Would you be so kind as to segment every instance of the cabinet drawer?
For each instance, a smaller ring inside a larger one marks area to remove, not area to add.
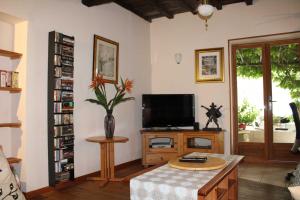
[[[146,155],[146,159],[145,159],[147,164],[156,164],[168,161],[173,158],[176,158],[177,157],[177,153],[166,153],[162,154],[148,154]]]

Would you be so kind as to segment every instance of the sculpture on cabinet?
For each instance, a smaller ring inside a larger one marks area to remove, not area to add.
[[[222,112],[221,114],[220,110],[222,107],[222,105],[218,107],[212,102],[212,105],[211,103],[210,108],[204,107],[206,106],[201,105],[201,107],[205,108],[207,110],[206,115],[208,118],[208,120],[206,124],[205,128],[203,128],[203,130],[210,131],[218,131],[222,130],[219,126],[218,122],[218,118],[222,116]],[[217,127],[215,128],[208,128],[208,125],[212,122],[214,122],[215,123]]]

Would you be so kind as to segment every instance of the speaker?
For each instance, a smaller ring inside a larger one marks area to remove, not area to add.
[[[195,122],[194,125],[194,130],[199,130],[199,122]]]

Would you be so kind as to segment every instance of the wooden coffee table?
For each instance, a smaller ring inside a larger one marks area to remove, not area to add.
[[[116,178],[115,176],[114,163],[114,143],[126,143],[129,139],[125,137],[118,136],[114,136],[114,137],[109,139],[104,136],[93,136],[95,137],[90,137],[86,139],[86,141],[100,144],[101,154],[100,153],[101,161],[100,165],[101,167],[101,173],[100,177],[88,177],[88,180],[101,181],[103,181],[103,186],[107,184],[110,181],[123,181],[124,178]]]

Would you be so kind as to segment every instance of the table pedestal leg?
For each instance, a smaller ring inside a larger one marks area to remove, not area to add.
[[[105,186],[107,184],[109,180],[108,167],[109,156],[108,155],[108,148],[109,144],[107,143],[103,143],[101,144],[100,145],[100,160],[101,172],[100,177],[88,177],[87,180],[96,181],[103,181],[103,184],[102,182],[101,186]]]
[[[105,185],[110,181],[115,182],[122,181],[125,179],[123,178],[115,178],[114,161],[114,143],[102,143],[100,144],[101,154],[101,159],[100,163],[101,169],[101,173],[100,177],[90,177],[86,179],[88,180],[99,181],[103,181],[105,182],[101,185],[103,186]]]

